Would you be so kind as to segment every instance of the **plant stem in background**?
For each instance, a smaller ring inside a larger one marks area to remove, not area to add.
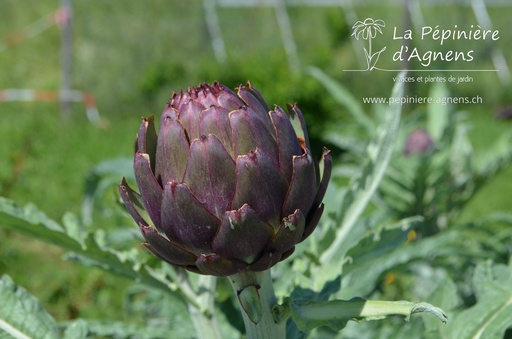
[[[176,275],[177,281],[181,295],[185,298],[189,315],[196,332],[198,339],[222,339],[223,335],[220,329],[218,319],[214,311],[215,293],[217,278],[213,276],[199,276],[197,283],[197,289],[192,288],[189,276],[184,270],[176,269]]]
[[[285,338],[285,322],[276,323],[272,313],[272,309],[277,303],[271,279],[270,269],[260,272],[244,271],[228,277],[239,302],[241,312],[246,330],[247,338],[251,339],[260,338]]]
[[[202,311],[198,309],[194,306],[190,304],[187,304],[188,311],[194,327],[196,331],[196,334],[199,339],[222,339],[223,337],[219,328],[217,318],[212,314],[206,314]]]

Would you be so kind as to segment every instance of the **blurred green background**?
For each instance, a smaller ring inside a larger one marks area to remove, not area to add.
[[[308,66],[317,66],[346,86],[357,100],[367,96],[388,96],[393,85],[393,72],[347,72],[343,70],[364,68],[364,61],[358,58],[363,46],[350,37],[352,21],[371,17],[383,19],[389,25],[376,43],[395,51],[402,42],[392,40],[391,26],[407,27],[404,6],[399,1],[390,4],[365,1],[357,6],[290,6],[286,8],[299,64],[298,70],[290,67],[275,8],[271,6],[217,6],[215,10],[226,52],[226,60],[219,61],[214,52],[204,1],[153,0],[143,1],[72,1],[73,17],[73,89],[92,92],[102,119],[96,124],[87,119],[83,103],[73,103],[68,119],[61,119],[58,103],[24,102],[0,102],[0,194],[21,203],[32,202],[57,221],[68,210],[80,215],[86,178],[91,168],[103,160],[130,155],[141,117],[160,113],[172,92],[206,81],[218,80],[232,88],[250,80],[270,102],[283,106],[289,102],[297,102],[305,114],[314,142],[314,152],[319,153],[324,131],[352,118],[306,70]],[[62,250],[12,232],[0,230],[0,273],[6,273],[40,299],[47,310],[58,319],[97,318],[123,319],[123,297],[128,282],[91,268],[84,268],[62,260]],[[0,0],[0,40],[5,46],[0,51],[0,89],[12,88],[46,90],[58,90],[60,86],[60,58],[61,32],[56,25],[29,39],[16,39],[15,33],[58,8],[59,1]],[[466,110],[472,127],[470,135],[477,151],[484,151],[498,135],[512,128],[512,121],[495,119],[496,112],[512,105],[511,83],[500,79],[507,73],[482,72],[471,74],[475,80],[468,84],[448,86],[453,95],[482,96],[483,104],[457,106],[457,110]],[[492,52],[499,51],[510,68],[512,57],[512,32],[509,28],[512,5],[487,5],[487,11],[494,27],[500,30],[500,38],[496,43],[457,41],[442,47],[448,49],[475,49],[474,69],[493,69]],[[512,172],[510,168],[482,190],[461,218],[471,219],[495,210],[511,210]],[[451,27],[477,24],[474,9],[468,5],[433,4],[425,1],[413,7],[411,19],[423,18],[425,24]],[[107,212],[94,218],[94,228],[118,228],[120,222]],[[416,84],[408,88],[410,94],[427,95],[430,86]],[[435,49],[439,46],[431,42],[413,42],[423,49]],[[117,192],[113,190],[106,197],[112,205],[117,201]],[[447,67],[447,75],[454,66],[440,63],[431,67]],[[404,113],[417,109],[419,105],[407,105]],[[394,67],[382,57],[381,67]],[[372,112],[372,105],[363,105],[366,112]],[[127,227],[135,227],[127,219],[122,222]],[[255,2],[237,1],[241,5]]]

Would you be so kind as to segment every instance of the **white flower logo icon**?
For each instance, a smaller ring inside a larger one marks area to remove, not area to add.
[[[384,21],[379,19],[375,20],[371,18],[367,18],[363,21],[357,21],[352,27],[353,32],[352,34],[358,41],[361,36],[363,40],[368,40],[368,49],[364,48],[367,64],[367,70],[373,70],[381,54],[386,48],[385,46],[379,51],[372,53],[372,40],[377,36],[377,32],[383,35],[382,29],[385,25]]]

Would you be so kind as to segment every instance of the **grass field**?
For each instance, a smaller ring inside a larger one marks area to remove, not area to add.
[[[58,105],[51,103],[0,103],[0,194],[23,204],[32,202],[52,218],[59,220],[66,211],[80,214],[86,175],[92,166],[104,160],[131,155],[133,140],[142,116],[159,114],[172,90],[194,85],[200,81],[222,80],[224,75],[216,64],[205,24],[201,1],[135,1],[109,2],[94,0],[83,2],[75,1],[74,52],[74,88],[92,92],[96,98],[102,119],[99,125],[89,123],[82,104],[73,104],[71,118],[61,122]],[[62,260],[61,250],[15,233],[0,230],[0,273],[7,273],[18,283],[40,298],[46,308],[59,320],[72,319],[77,317],[122,319],[123,296],[129,282],[94,269],[81,267]],[[374,87],[368,85],[369,79],[362,80],[343,74],[342,69],[355,66],[353,50],[348,37],[344,42],[334,43],[333,16],[342,14],[340,9],[293,8],[290,13],[302,65],[317,65],[342,81],[358,97],[367,90],[373,95],[387,95],[391,87],[388,78],[377,79]],[[248,9],[223,8],[218,11],[229,57],[239,62],[245,58],[252,61],[245,66],[253,69],[270,83],[283,81],[289,75],[284,63],[282,74],[266,74],[265,59],[283,58],[283,45],[276,31],[278,27],[270,8]],[[59,89],[59,29],[53,27],[35,37],[0,51],[0,88]],[[512,128],[512,121],[496,121],[493,114],[499,107],[512,104],[510,85],[502,85],[494,74],[479,77],[470,87],[460,87],[454,90],[481,94],[487,100],[483,105],[466,107],[472,128],[470,135],[476,150],[484,153],[496,136]],[[0,0],[0,38],[27,25],[55,9],[56,1]],[[512,171],[510,167],[479,193],[461,218],[471,219],[495,210],[511,210]],[[175,68],[177,81],[166,81],[150,96],[143,92],[142,85],[150,72],[167,63],[182,66]],[[508,61],[512,60],[512,32],[506,29],[511,12],[494,8],[490,12],[496,26],[503,27],[500,45]],[[357,8],[360,16],[378,14],[390,22],[397,8],[390,7]],[[457,13],[461,18],[470,17],[469,9],[448,8],[440,20],[450,21],[450,13]],[[108,216],[99,216],[94,228],[115,228]],[[207,68],[212,78],[200,79],[199,68]],[[114,190],[110,196],[113,203],[117,198]],[[429,9],[424,12],[425,17],[433,17]],[[288,98],[279,98],[281,106]],[[263,92],[273,91],[268,86]]]

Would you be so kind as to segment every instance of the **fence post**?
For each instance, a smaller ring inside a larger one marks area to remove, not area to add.
[[[72,26],[72,22],[73,18],[72,13],[72,7],[71,0],[61,0],[60,5],[61,7],[56,15],[59,16],[56,18],[61,30],[61,49],[60,82],[61,80],[60,89],[61,96],[60,99],[61,119],[66,119],[70,116],[72,100],[69,98],[72,88],[73,55],[72,44],[73,35]]]
[[[504,55],[502,51],[496,47],[494,47],[491,52],[492,59],[495,67],[499,71],[498,76],[502,83],[503,84],[507,84],[511,82],[511,77],[510,70],[508,66]],[[473,11],[478,22],[480,26],[484,29],[492,29],[492,22],[487,10],[485,2],[481,0],[474,0],[471,4]]]
[[[284,0],[274,0],[274,5],[280,30],[287,56],[290,70],[293,72],[299,72],[301,67],[296,45],[293,35],[291,23],[289,18]]]
[[[221,63],[225,62],[227,57],[226,54],[225,44],[222,35],[221,29],[219,24],[217,15],[215,9],[215,5],[216,5],[214,0],[204,0],[203,4],[205,12],[205,18],[207,26],[208,31],[210,35],[212,41],[212,45],[215,57],[217,61]]]

